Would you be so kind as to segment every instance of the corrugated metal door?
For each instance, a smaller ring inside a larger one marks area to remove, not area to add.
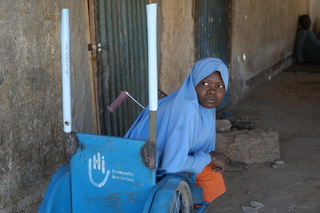
[[[126,90],[145,107],[147,103],[147,44],[146,7],[147,2],[143,0],[98,0],[97,8],[98,32],[100,51],[98,64],[102,74],[100,82],[102,86],[101,90],[103,94],[100,95],[104,102],[104,112],[99,113],[104,113],[105,123],[105,127],[103,133],[114,136],[123,136],[132,124],[142,110],[142,108],[136,104],[130,99],[126,99],[114,113],[107,112],[106,108],[110,103],[114,101],[121,91]]]
[[[229,59],[229,21],[229,15],[231,0],[195,0],[196,12],[196,31],[196,58],[197,60],[208,56],[220,58],[227,66]],[[220,107],[224,106],[229,100],[230,95],[228,93]]]

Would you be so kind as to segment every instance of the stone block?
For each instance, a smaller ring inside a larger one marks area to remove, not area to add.
[[[271,163],[275,161],[280,159],[279,133],[275,130],[267,130],[257,129],[255,130],[250,130],[234,131],[222,133],[217,133],[216,146],[216,151],[224,153],[233,161],[248,164],[252,164]]]
[[[231,122],[230,121],[226,119],[221,119],[223,120],[216,120],[216,131],[219,132],[225,132],[230,131],[230,130],[232,126]]]

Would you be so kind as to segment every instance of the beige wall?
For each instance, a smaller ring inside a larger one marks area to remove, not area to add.
[[[234,103],[240,100],[257,85],[252,82],[252,78],[258,79],[257,76],[262,75],[264,71],[268,71],[267,75],[261,77],[260,81],[266,80],[274,74],[283,69],[283,66],[273,66],[293,54],[295,36],[297,25],[298,16],[309,11],[309,0],[240,0],[242,1],[234,0],[232,2],[231,56],[231,71],[232,75],[231,84],[231,96]]]
[[[162,0],[160,5],[161,7],[161,12],[159,36],[161,40],[159,47],[160,64],[159,69],[159,88],[163,90],[165,93],[170,94],[179,88],[189,73],[191,68],[194,63],[195,57],[194,30],[194,21],[192,15],[193,1],[191,0],[176,1],[168,0]]]
[[[72,0],[68,1],[59,0],[47,1],[43,0],[21,1],[2,0],[0,10],[0,89],[0,205],[0,212],[36,212],[43,195],[49,179],[57,168],[65,161],[65,147],[62,135],[63,126],[62,121],[60,35],[60,12],[62,8],[70,8],[71,40],[71,63],[73,98],[74,131],[92,132],[92,124],[91,101],[88,70],[85,27],[85,18],[83,1]]]
[[[320,1],[318,0],[310,0],[310,12],[309,14],[312,21],[312,25],[311,28],[317,35],[320,31]]]

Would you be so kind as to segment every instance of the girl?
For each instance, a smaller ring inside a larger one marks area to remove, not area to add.
[[[157,113],[157,126],[156,130],[157,138],[157,142],[156,149],[157,175],[160,176],[170,173],[187,172],[196,174],[196,185],[201,186],[204,192],[204,200],[210,202],[220,195],[225,192],[226,188],[221,174],[224,170],[227,162],[226,156],[215,152],[215,132],[216,108],[221,102],[225,96],[228,85],[228,70],[225,64],[219,58],[204,58],[195,63],[189,75],[179,90],[176,91],[167,97],[160,100]],[[124,137],[145,140],[149,140],[149,111],[147,107],[140,115]]]

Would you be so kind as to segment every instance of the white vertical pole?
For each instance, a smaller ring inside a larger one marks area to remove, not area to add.
[[[148,69],[149,79],[148,83],[149,89],[149,109],[152,111],[157,111],[158,105],[158,92],[157,59],[157,8],[157,4],[153,3],[155,4],[151,4],[147,5],[147,18],[148,40]]]
[[[157,25],[156,21],[157,15],[157,4],[150,4],[146,6],[147,12],[147,20],[148,42],[148,72],[149,76],[148,80],[149,94],[149,114],[150,118],[149,127],[149,133],[148,156],[148,160],[147,160],[149,168],[154,170],[156,167],[156,120],[157,114],[156,114],[158,107],[158,92],[157,59],[157,29],[156,31]]]
[[[61,46],[62,68],[62,80],[63,102],[63,116],[64,132],[69,134],[72,130],[71,105],[71,96],[70,75],[70,36],[69,15],[69,9],[62,9],[61,24]]]

